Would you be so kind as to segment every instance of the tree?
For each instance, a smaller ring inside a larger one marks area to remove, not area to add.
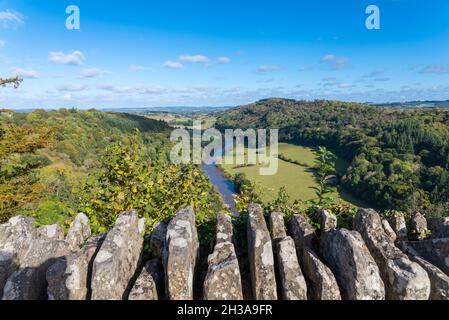
[[[15,78],[5,78],[7,79],[0,78],[0,86],[6,86],[8,84],[13,84],[14,88],[18,88],[20,84],[23,80],[24,79],[17,77],[13,77]]]
[[[335,165],[336,155],[324,147],[319,147],[316,152],[317,159],[316,174],[319,186],[314,188],[316,191],[317,199],[313,202],[318,206],[328,206],[333,203],[333,199],[332,194],[336,192],[336,188],[334,186],[333,179],[335,179]]]

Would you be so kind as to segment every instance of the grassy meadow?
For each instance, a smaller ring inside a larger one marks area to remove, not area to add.
[[[316,163],[316,157],[312,148],[285,143],[280,143],[278,154],[288,158],[299,162],[300,164],[293,163],[279,159],[279,163],[278,172],[273,176],[263,176],[259,174],[259,169],[264,164],[258,164],[253,166],[239,167],[235,165],[226,164],[222,163],[221,165],[227,174],[232,175],[239,173],[244,173],[251,181],[255,183],[261,195],[262,201],[267,202],[271,201],[276,198],[281,187],[286,187],[287,192],[290,196],[291,200],[299,199],[304,201],[313,199],[315,196],[315,190],[311,188],[318,186],[314,176],[313,169]],[[363,203],[361,203],[342,190],[336,197],[352,203],[363,207]],[[343,170],[347,165],[342,159],[337,159],[337,170]],[[245,155],[248,153],[245,148]]]

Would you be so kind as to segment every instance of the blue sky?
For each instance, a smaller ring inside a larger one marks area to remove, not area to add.
[[[166,1],[42,0],[36,1],[0,0],[0,77],[19,75],[25,79],[20,89],[0,88],[0,107],[16,108],[93,107],[214,106],[243,104],[273,96],[300,99],[330,99],[378,102],[435,99],[449,99],[449,0],[350,0],[328,1],[320,0],[198,1]],[[366,7],[372,3],[380,8],[381,30],[369,30],[365,27]],[[68,5],[79,5],[81,16],[81,30],[67,30],[65,9]]]

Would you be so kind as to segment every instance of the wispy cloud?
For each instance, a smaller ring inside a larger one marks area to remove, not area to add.
[[[58,92],[59,91],[62,92],[79,92],[88,89],[88,86],[79,84],[67,84],[57,87]]]
[[[326,77],[321,80],[323,84],[323,87],[328,88],[348,89],[355,87],[351,84],[346,82],[342,82],[338,80],[334,77]]]
[[[126,94],[133,93],[134,91],[132,87],[126,86],[107,85],[100,85],[96,87],[98,88],[96,89],[107,91],[114,93]]]
[[[276,65],[261,65],[258,69],[257,71],[260,73],[266,73],[279,71],[281,69],[280,66]]]
[[[109,74],[109,72],[107,71],[96,68],[89,68],[87,69],[83,69],[81,72],[81,77],[86,78],[95,78],[103,76]]]
[[[231,62],[231,59],[230,58],[225,56],[220,56],[222,57],[218,57],[217,61],[221,64],[227,64]]]
[[[386,82],[391,80],[391,78],[387,77],[377,77],[379,78],[374,78],[374,81],[379,82]]]
[[[163,64],[164,67],[172,69],[182,69],[184,67],[182,63],[175,61],[165,61]]]
[[[5,28],[12,29],[16,28],[21,25],[24,24],[24,16],[20,13],[16,11],[12,10],[7,10],[3,11],[0,11],[0,27]]]
[[[376,70],[374,71],[373,71],[369,73],[363,75],[362,78],[370,79],[378,77],[382,75],[383,73],[384,75],[384,70]]]
[[[433,64],[431,65],[429,65],[420,70],[420,73],[423,74],[448,74],[449,72],[449,65]]]
[[[35,79],[39,77],[38,73],[36,71],[32,70],[27,70],[20,68],[13,68],[12,67],[11,72],[14,77],[17,77],[29,79]]]
[[[325,63],[332,69],[338,70],[347,67],[351,66],[350,65],[349,59],[345,57],[340,57],[333,54],[329,54],[322,57],[321,60],[322,63]]]
[[[202,63],[206,64],[209,63],[209,58],[203,55],[181,55],[179,58],[179,60],[185,62]]]
[[[6,42],[2,40],[0,40],[0,49],[4,47],[6,44]]]
[[[49,61],[51,61],[55,63],[69,65],[81,65],[85,62],[85,58],[84,54],[80,51],[73,51],[75,52],[64,54],[66,53],[60,52],[49,52],[49,56],[48,57]]]

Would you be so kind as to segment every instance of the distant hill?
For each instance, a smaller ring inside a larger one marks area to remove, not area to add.
[[[379,104],[372,104],[380,107],[401,108],[449,108],[449,100],[444,100],[446,101],[421,101],[399,102],[389,103]]]

